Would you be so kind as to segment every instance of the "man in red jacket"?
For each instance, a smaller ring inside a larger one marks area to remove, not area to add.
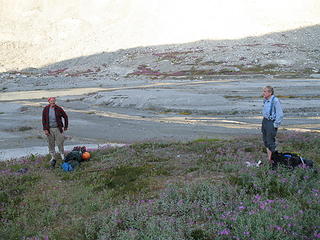
[[[64,137],[63,132],[68,129],[68,117],[64,110],[56,104],[56,97],[51,97],[47,99],[50,104],[43,108],[42,116],[42,120],[43,128],[44,132],[47,137],[48,141],[49,152],[51,156],[50,164],[54,168],[56,163],[55,156],[55,144],[57,144],[62,160],[64,160]],[[62,120],[63,117],[64,123]]]

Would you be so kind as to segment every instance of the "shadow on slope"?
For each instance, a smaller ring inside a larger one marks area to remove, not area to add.
[[[258,74],[300,76],[308,76],[319,73],[320,58],[318,46],[319,46],[320,25],[317,25],[290,31],[273,33],[257,37],[250,37],[242,39],[226,40],[204,40],[195,42],[180,44],[138,47],[127,49],[122,49],[112,52],[104,52],[88,56],[84,56],[55,63],[39,69],[30,68],[19,71],[11,72],[15,74],[19,73],[28,76],[52,76],[56,77],[60,76],[69,78],[78,77],[84,77],[89,81],[95,78],[106,78],[112,80],[116,80],[125,78],[134,79],[138,78],[149,79],[155,79],[174,78],[185,79],[208,78],[216,76],[227,75]]]

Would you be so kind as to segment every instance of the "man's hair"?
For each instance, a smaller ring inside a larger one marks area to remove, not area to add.
[[[54,97],[50,97],[47,99],[49,103],[50,100],[56,100],[56,98]]]
[[[274,94],[274,90],[273,87],[269,86],[265,86],[265,90],[266,88],[270,93],[271,91],[272,96]]]

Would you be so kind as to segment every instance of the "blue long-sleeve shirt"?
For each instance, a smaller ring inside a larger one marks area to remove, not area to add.
[[[262,110],[263,116],[263,117],[274,121],[274,127],[277,128],[281,125],[281,121],[282,121],[284,115],[283,112],[279,99],[273,95],[268,99],[264,99],[263,112]],[[270,112],[271,106],[272,105],[272,109]],[[271,104],[272,102],[273,100],[273,104]],[[271,115],[270,113],[271,111]]]

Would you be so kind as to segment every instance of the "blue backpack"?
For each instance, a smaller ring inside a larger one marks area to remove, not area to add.
[[[69,162],[65,162],[61,164],[61,168],[65,171],[73,171],[74,169],[74,168]]]
[[[67,162],[63,162],[61,165],[61,168],[65,171],[71,171],[76,170],[74,169],[80,165],[80,164],[81,163],[76,160],[71,160]]]

